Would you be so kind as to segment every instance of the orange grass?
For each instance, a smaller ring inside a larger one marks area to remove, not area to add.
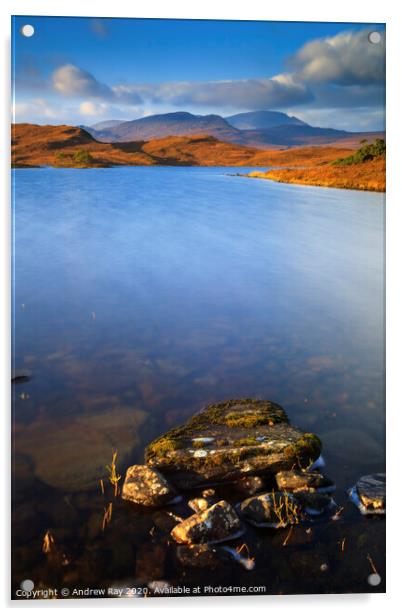
[[[50,125],[43,126],[25,123],[12,125],[12,166],[17,167],[43,166],[66,167],[104,167],[116,165],[235,166],[263,167],[268,166],[320,164],[350,155],[354,151],[348,147],[318,146],[297,147],[282,149],[264,149],[225,142],[208,135],[172,136],[144,141],[113,143],[105,143],[97,141],[86,131],[78,127],[63,125],[54,126]],[[86,164],[77,162],[79,152],[85,152],[91,157]]]
[[[385,156],[374,160],[345,166],[340,166],[328,164],[317,166],[309,166],[305,168],[279,169],[273,169],[266,172],[252,172],[249,177],[263,178],[285,183],[348,189],[364,190],[381,192],[385,192],[386,187],[385,166]]]

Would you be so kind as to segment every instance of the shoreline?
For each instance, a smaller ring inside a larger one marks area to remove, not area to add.
[[[274,181],[280,183],[343,189],[385,193],[386,189],[385,166],[385,159],[378,160],[342,167],[331,165],[326,165],[314,167],[300,168],[291,168],[272,169],[265,172],[256,171],[245,175],[245,177]]]

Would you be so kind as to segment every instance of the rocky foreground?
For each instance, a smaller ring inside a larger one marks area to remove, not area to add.
[[[145,453],[146,464],[132,466],[128,469],[122,491],[122,498],[144,507],[163,507],[170,506],[182,499],[186,489],[199,494],[188,501],[188,507],[194,513],[185,519],[171,514],[176,523],[169,532],[174,541],[191,551],[182,553],[184,560],[202,559],[209,563],[211,545],[229,541],[242,535],[247,525],[264,528],[282,528],[303,523],[317,516],[333,516],[336,505],[331,495],[335,488],[333,482],[319,471],[322,445],[317,436],[292,427],[283,408],[270,401],[244,399],[227,401],[209,406],[183,425],[168,432],[149,444]],[[385,475],[379,474],[361,478],[348,494],[364,515],[385,513]],[[218,496],[219,488],[226,485],[241,497],[233,504]]]

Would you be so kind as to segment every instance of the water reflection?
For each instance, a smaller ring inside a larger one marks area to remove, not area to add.
[[[97,485],[114,448],[118,448],[120,465],[141,460],[145,442],[180,422],[207,403],[221,399],[252,396],[275,400],[288,409],[292,422],[321,435],[329,472],[339,487],[338,500],[345,502],[343,491],[361,474],[384,469],[383,333],[383,195],[359,192],[291,186],[227,176],[221,169],[129,168],[101,170],[15,170],[15,368],[30,371],[30,380],[14,386],[15,465],[14,470],[14,575],[31,578],[33,568],[43,580],[96,582],[145,577],[142,553],[156,553],[149,561],[155,578],[164,575],[177,581],[182,574],[173,554],[167,550],[161,531],[149,513],[128,511],[125,504],[115,503],[112,523],[103,534],[101,527],[107,501]],[[307,571],[304,591],[367,589],[361,573],[367,547],[380,559],[383,549],[382,530],[374,539],[359,516],[349,509],[343,526],[316,530],[314,542],[299,539],[289,546],[292,558],[277,547],[278,534],[250,534],[260,564],[253,573],[253,582],[268,576],[274,580],[272,592],[297,592],[301,570]],[[69,563],[56,573],[41,552],[41,539],[49,526],[67,554]],[[317,578],[315,567],[330,547],[332,579]],[[345,565],[338,544],[344,533],[356,548]],[[229,580],[233,566],[228,565],[220,576]],[[208,578],[198,571],[194,579]]]

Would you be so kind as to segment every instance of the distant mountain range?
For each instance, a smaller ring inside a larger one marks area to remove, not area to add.
[[[112,143],[120,142],[145,141],[173,136],[211,135],[222,141],[260,148],[332,144],[347,140],[351,147],[358,145],[360,139],[384,136],[381,132],[357,133],[329,128],[314,127],[294,116],[276,111],[262,110],[264,111],[247,112],[225,117],[214,114],[204,115],[196,115],[183,111],[149,116],[129,121],[115,120],[100,122],[91,126],[81,126],[99,141]]]

